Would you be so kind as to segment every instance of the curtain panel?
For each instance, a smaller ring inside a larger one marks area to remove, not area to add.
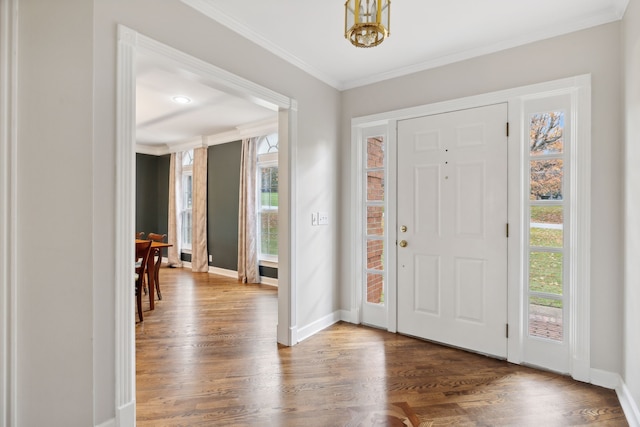
[[[260,279],[258,263],[257,241],[257,215],[256,211],[257,179],[256,175],[257,171],[257,144],[258,138],[251,138],[242,140],[241,165],[239,199],[239,212],[238,253],[238,278],[243,283],[260,283]]]
[[[193,176],[193,195],[192,218],[192,257],[191,259],[192,271],[197,272],[208,272],[207,227],[207,148],[202,147],[194,149]]]
[[[180,218],[181,204],[182,172],[182,152],[172,153],[170,157],[169,187],[168,226],[168,243],[173,244],[168,249],[168,264],[173,267],[182,267],[181,254],[181,216]]]

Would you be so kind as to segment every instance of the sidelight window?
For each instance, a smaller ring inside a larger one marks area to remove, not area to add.
[[[529,122],[528,154],[529,174],[529,199],[528,203],[529,217],[528,272],[528,332],[529,336],[562,342],[564,340],[563,313],[565,305],[565,274],[566,268],[565,245],[565,220],[566,216],[565,179],[565,113],[561,111],[548,111],[531,114]]]

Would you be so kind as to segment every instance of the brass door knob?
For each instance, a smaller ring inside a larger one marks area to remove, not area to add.
[[[399,246],[404,248],[405,247],[407,246],[407,242],[406,240],[402,240],[399,242]]]

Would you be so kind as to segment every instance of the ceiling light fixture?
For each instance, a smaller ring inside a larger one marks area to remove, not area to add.
[[[384,39],[390,35],[390,0],[347,0],[345,4],[345,38],[349,39],[352,44],[357,47],[373,47],[379,45]]]
[[[183,96],[175,96],[171,99],[175,102],[181,104],[187,104],[191,102],[191,99],[187,97]]]

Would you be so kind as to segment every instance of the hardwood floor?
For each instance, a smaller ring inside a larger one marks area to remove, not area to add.
[[[574,381],[568,378],[366,327],[341,322],[292,347],[279,347],[276,342],[277,292],[273,287],[239,284],[232,279],[184,270],[163,268],[160,272],[163,300],[156,302],[154,311],[149,311],[147,298],[143,323],[136,323],[137,369],[137,426],[322,426],[542,426],[627,426],[626,421],[614,391]]]

